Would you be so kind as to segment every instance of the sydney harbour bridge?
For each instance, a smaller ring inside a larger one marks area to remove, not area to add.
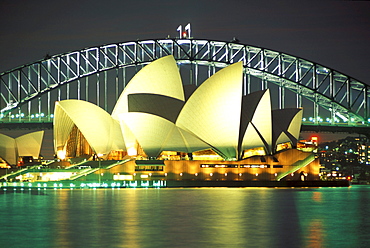
[[[304,108],[302,131],[355,132],[370,135],[370,86],[334,69],[305,59],[281,52],[240,43],[236,40],[230,42],[188,38],[168,38],[131,41],[97,46],[53,56],[47,56],[42,60],[13,69],[0,74],[0,128],[52,128],[55,101],[67,99],[79,99],[94,103],[110,113],[122,91],[133,76],[144,66],[154,60],[167,55],[173,55],[178,65],[184,84],[199,85],[218,70],[236,62],[242,61],[244,66],[244,77],[243,94],[248,94],[257,90],[270,89],[273,108]]]

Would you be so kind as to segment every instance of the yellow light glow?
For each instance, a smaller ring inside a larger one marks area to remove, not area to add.
[[[66,151],[62,150],[58,150],[57,153],[57,157],[62,160],[64,160],[66,157]]]
[[[133,175],[113,175],[113,179],[116,180],[133,180]]]
[[[127,149],[127,152],[129,156],[136,156],[137,155],[137,151],[135,147],[131,147]]]
[[[254,156],[261,156],[266,155],[266,153],[263,147],[258,147],[254,148],[248,149],[243,152],[243,158],[246,158]]]

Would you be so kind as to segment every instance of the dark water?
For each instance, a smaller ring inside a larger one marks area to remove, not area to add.
[[[370,247],[370,186],[353,186],[349,188],[216,188],[165,189],[140,189],[56,190],[45,190],[45,194],[15,193],[10,191],[0,194],[1,223],[0,230],[0,247]]]

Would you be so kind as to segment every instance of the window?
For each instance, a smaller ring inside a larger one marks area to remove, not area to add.
[[[283,168],[283,165],[273,165],[273,168]]]
[[[238,168],[238,165],[236,164],[201,164],[200,167],[203,168]]]
[[[243,164],[245,165],[240,165],[240,168],[270,168],[270,165],[266,164]]]
[[[164,166],[135,166],[135,171],[162,171],[164,170]]]

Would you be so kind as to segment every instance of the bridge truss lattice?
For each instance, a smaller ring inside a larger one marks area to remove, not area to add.
[[[172,54],[178,63],[184,84],[193,84],[198,85],[220,69],[236,62],[242,61],[244,66],[244,76],[243,95],[259,90],[270,88],[274,108],[304,107],[304,121],[314,124],[327,125],[334,125],[338,123],[345,123],[351,125],[359,124],[370,126],[370,86],[335,70],[307,60],[281,52],[235,42],[193,39],[153,39],[110,44],[93,47],[50,57],[0,74],[0,100],[1,122],[52,122],[55,101],[67,99],[79,99],[93,102],[107,111],[111,112],[118,97],[133,75],[150,62],[161,57]]]

